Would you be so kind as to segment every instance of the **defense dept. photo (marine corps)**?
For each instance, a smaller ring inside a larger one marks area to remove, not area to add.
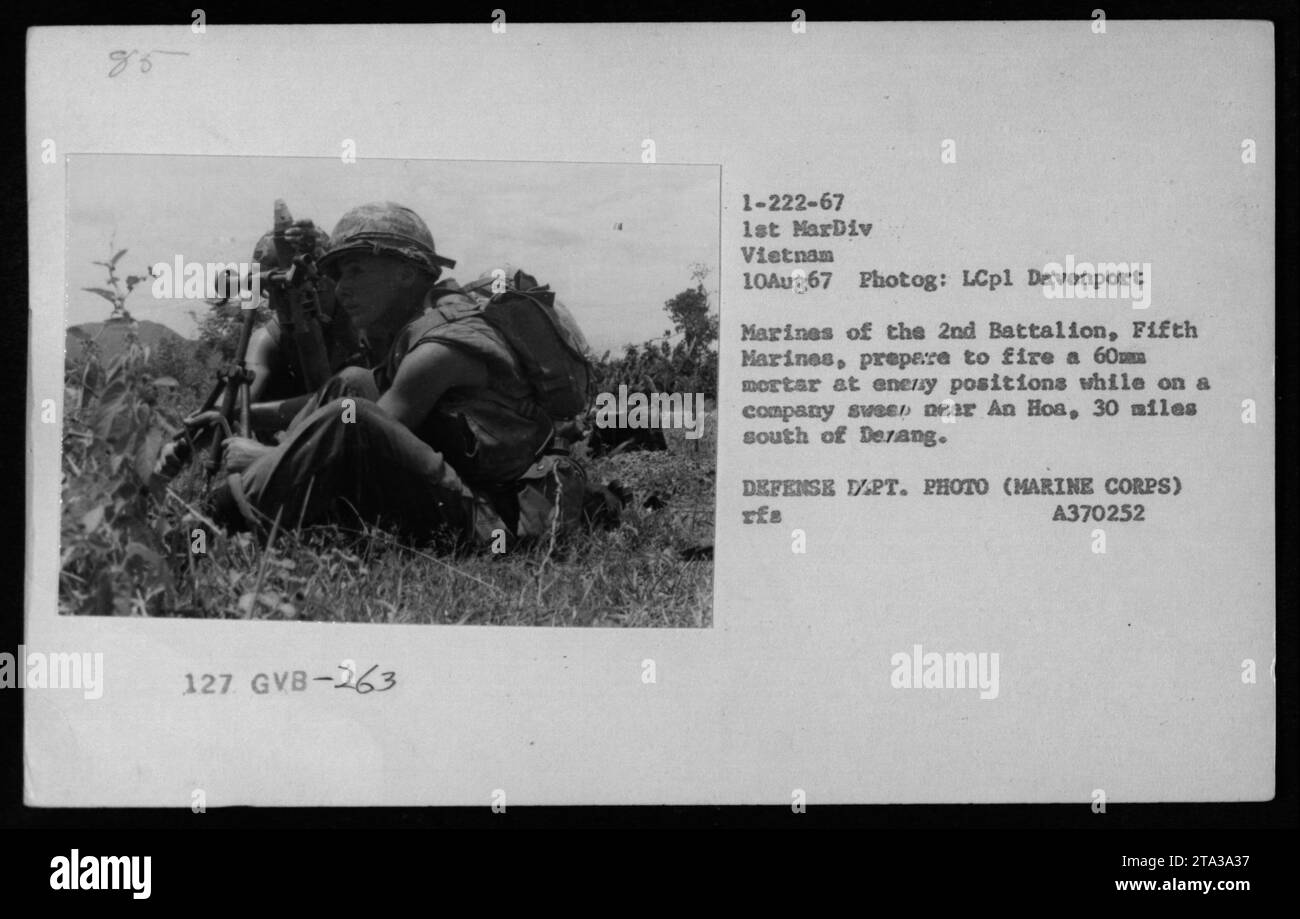
[[[716,167],[418,161],[340,164],[336,159],[98,156],[71,157],[59,601],[64,614],[409,623],[706,627],[712,624],[714,495],[716,462],[718,171]]]

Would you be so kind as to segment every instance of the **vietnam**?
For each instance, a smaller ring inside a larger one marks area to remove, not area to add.
[[[789,248],[775,249],[769,249],[763,246],[741,246],[741,253],[747,263],[829,263],[834,262],[833,252],[829,250],[809,249],[793,250]]]

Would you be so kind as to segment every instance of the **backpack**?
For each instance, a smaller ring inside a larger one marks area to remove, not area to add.
[[[490,275],[480,278],[464,290],[481,304],[482,315],[502,336],[519,361],[523,377],[527,380],[539,404],[554,421],[563,421],[585,413],[593,400],[595,379],[588,343],[569,310],[555,298],[554,292],[523,271],[519,270],[505,279],[506,290],[491,294],[494,278]]]

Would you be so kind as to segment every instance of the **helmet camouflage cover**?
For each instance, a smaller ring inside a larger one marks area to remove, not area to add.
[[[436,278],[444,267],[454,267],[456,263],[436,253],[433,237],[423,220],[411,209],[391,202],[376,202],[355,207],[342,216],[331,234],[332,242],[328,251],[320,261],[323,270],[330,271],[340,257],[350,252],[363,252],[395,255],[413,263]]]

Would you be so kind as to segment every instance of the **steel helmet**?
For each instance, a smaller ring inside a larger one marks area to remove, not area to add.
[[[391,202],[377,202],[359,206],[345,213],[334,228],[331,247],[320,261],[322,269],[328,271],[339,258],[349,252],[367,252],[377,255],[385,253],[395,255],[413,263],[434,277],[440,274],[443,267],[454,267],[456,262],[436,254],[433,237],[423,220],[411,209]]]

